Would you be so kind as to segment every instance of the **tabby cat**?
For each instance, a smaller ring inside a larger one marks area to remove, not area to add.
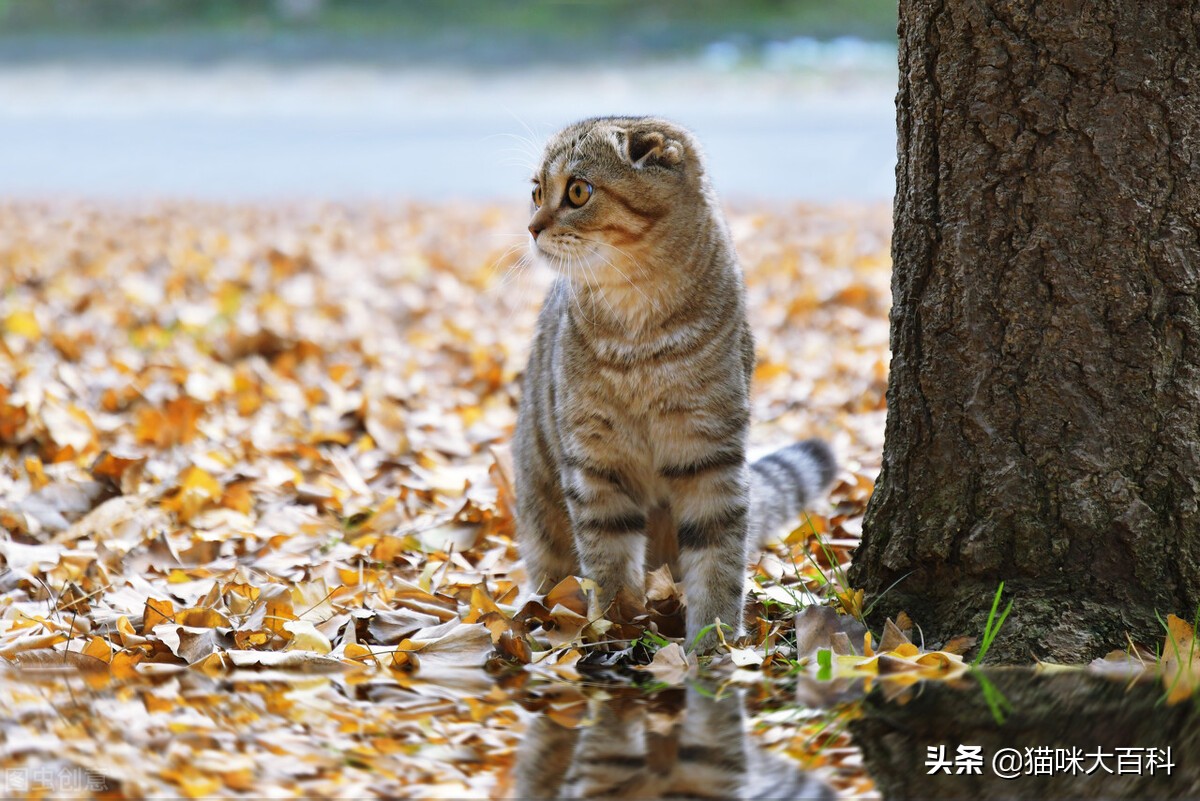
[[[750,544],[785,522],[795,521],[802,506],[831,484],[835,463],[827,444],[814,440],[796,443],[748,466],[746,458],[750,382],[755,358],[740,267],[696,140],[686,129],[661,119],[610,117],[576,122],[550,139],[533,182],[532,251],[558,273],[541,311],[524,383],[514,444],[518,539],[533,585],[543,591],[567,575],[584,575],[597,582],[602,609],[621,594],[635,604],[643,598],[644,572],[666,562],[683,582],[687,604],[687,642],[708,650],[717,643],[711,624],[717,619],[741,633],[744,573]]]

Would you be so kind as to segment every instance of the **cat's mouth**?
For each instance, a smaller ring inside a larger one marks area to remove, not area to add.
[[[565,242],[543,235],[533,242],[532,247],[535,255],[539,256],[558,272],[567,272],[573,263],[579,264],[588,261],[591,254],[584,249],[577,247],[572,247],[576,243]]]
[[[558,274],[577,284],[596,288],[633,286],[634,282],[630,275],[635,274],[635,267],[624,264],[621,256],[624,252],[617,254],[606,254],[601,243],[570,235],[550,237],[544,234],[533,241],[531,250],[534,256],[546,264]]]

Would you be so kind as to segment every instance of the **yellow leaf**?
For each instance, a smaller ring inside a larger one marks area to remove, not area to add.
[[[501,611],[483,585],[475,585],[471,590],[469,612],[463,619],[463,623],[474,623],[479,621],[482,616],[494,612],[503,615]]]
[[[292,635],[292,639],[285,650],[297,650],[313,652],[324,655],[330,653],[332,646],[329,640],[318,630],[312,622],[303,620],[284,621],[283,628]]]
[[[238,631],[234,633],[236,647],[243,649],[253,649],[266,643],[269,638],[269,634],[264,631]]]
[[[133,626],[127,616],[120,616],[117,621],[116,625],[117,631],[117,636],[122,646],[127,648],[135,644],[144,643],[146,639],[137,634]]]
[[[781,375],[785,375],[789,372],[789,368],[787,364],[779,363],[763,362],[758,365],[754,372],[754,381],[759,382],[768,381]]]
[[[176,700],[174,696],[166,697],[157,695],[153,693],[143,693],[143,702],[147,712],[170,712],[176,707]]]
[[[1190,698],[1200,687],[1200,661],[1196,657],[1197,645],[1194,631],[1189,623],[1170,613],[1167,622],[1168,631],[1162,651],[1162,670],[1164,685],[1168,690],[1167,705],[1175,704]]]
[[[215,795],[221,787],[220,781],[213,777],[203,774],[188,766],[184,766],[177,770],[164,770],[161,776],[177,785],[183,795],[189,798],[202,798]]]
[[[240,791],[250,791],[255,785],[255,772],[249,768],[240,768],[230,771],[223,771],[218,774],[226,786],[233,790]]]
[[[373,652],[368,648],[358,643],[347,643],[343,652],[345,658],[360,662],[377,662]]]
[[[383,536],[378,539],[371,551],[371,558],[386,565],[392,563],[407,550],[408,542],[405,538]]]
[[[216,610],[199,608],[181,610],[175,614],[174,622],[187,626],[199,628],[206,628],[229,627],[231,624],[228,618]]]
[[[410,651],[398,650],[392,653],[389,668],[394,671],[406,674],[411,674],[418,671],[420,660],[416,653]]]
[[[239,481],[230,484],[225,490],[220,502],[220,506],[234,510],[244,514],[249,514],[253,507],[253,496],[251,492],[252,481]]]
[[[140,650],[133,651],[118,651],[113,654],[110,664],[111,673],[117,680],[129,681],[139,677],[135,667],[145,656],[144,652]]]
[[[836,597],[840,605],[845,613],[853,617],[858,618],[862,616],[861,612],[864,594],[863,590],[846,590],[836,593]]]
[[[943,652],[930,652],[919,657],[916,661],[918,665],[931,669],[936,673],[941,673],[948,672],[959,666],[963,665],[962,658],[955,654],[950,654]]]
[[[145,603],[143,615],[143,633],[150,634],[157,625],[173,621],[175,610],[171,601],[158,599],[148,598]]]
[[[6,316],[4,324],[5,330],[9,333],[28,340],[35,340],[41,338],[41,330],[35,315],[29,310],[17,310]]]
[[[161,505],[170,511],[174,511],[182,522],[188,522],[207,506],[221,497],[222,491],[218,481],[201,468],[191,466],[182,472],[175,496],[164,499]]]
[[[265,601],[264,629],[275,633],[285,639],[291,639],[292,634],[284,625],[289,622],[296,620],[292,595],[287,588],[274,585],[262,589],[261,599]]]
[[[24,464],[26,472],[29,477],[31,486],[35,492],[40,490],[46,486],[49,482],[44,470],[42,461],[36,456],[29,456],[24,459]]]
[[[81,651],[84,655],[92,657],[108,664],[112,660],[113,654],[112,649],[104,639],[94,636]]]

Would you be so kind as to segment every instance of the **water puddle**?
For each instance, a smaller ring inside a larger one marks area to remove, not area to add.
[[[667,687],[646,674],[590,672],[574,682],[546,681],[523,671],[497,676],[450,663],[427,666],[422,677],[386,670],[311,675],[250,668],[218,676],[169,665],[123,681],[108,673],[49,663],[0,673],[4,723],[0,773],[9,796],[142,797],[167,793],[196,797],[298,796],[648,799],[653,798],[1188,798],[1200,794],[1200,718],[1191,699],[1168,705],[1162,683],[1074,670],[995,669],[952,680],[901,684],[883,679],[818,680],[807,675],[771,680],[742,671]]]

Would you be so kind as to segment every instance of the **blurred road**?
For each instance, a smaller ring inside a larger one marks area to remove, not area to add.
[[[188,197],[212,200],[524,198],[531,164],[544,137],[560,125],[588,115],[655,113],[689,125],[702,138],[718,190],[725,196],[829,201],[890,199],[895,184],[894,73],[835,78],[755,70],[716,70],[702,66],[508,72],[486,75],[447,71],[427,72],[358,66],[295,68],[236,65],[205,69],[174,67],[0,67],[0,197]]]

